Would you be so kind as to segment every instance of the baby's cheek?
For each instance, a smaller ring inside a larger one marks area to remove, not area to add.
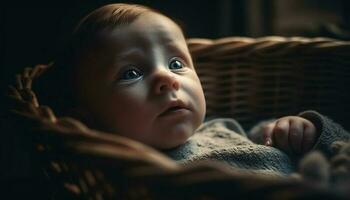
[[[198,123],[198,127],[203,121],[205,116],[206,110],[206,102],[202,86],[198,77],[196,74],[193,74],[192,80],[189,81],[191,81],[189,85],[191,86],[187,91],[187,93],[191,96],[193,105],[195,107],[196,117],[196,126]]]
[[[149,117],[148,118],[143,115],[142,112],[135,112],[135,110],[129,109],[131,110],[123,109],[124,110],[117,109],[107,115],[106,118],[108,118],[108,124],[106,124],[111,131],[122,135],[136,139],[137,139],[137,135],[143,131],[147,126],[148,121]],[[132,108],[135,109],[135,107]]]
[[[105,102],[100,106],[104,107],[96,112],[100,112],[100,121],[111,130],[116,131],[124,131],[122,132],[132,131],[139,128],[140,124],[147,119],[145,111],[145,107],[147,107],[140,96],[135,95],[125,94],[123,95],[115,95],[109,96]]]

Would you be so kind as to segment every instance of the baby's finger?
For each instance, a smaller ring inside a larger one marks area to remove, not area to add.
[[[313,146],[315,142],[317,136],[316,133],[316,129],[314,125],[310,123],[305,123],[304,126],[304,131],[302,145],[302,152],[304,153],[310,150]]]
[[[275,127],[274,126],[273,134],[274,142],[277,146],[280,149],[288,153],[290,153],[289,143],[288,142],[289,125],[289,121],[288,119],[284,119],[282,120],[278,120]]]
[[[277,123],[273,122],[268,124],[263,128],[263,140],[264,144],[268,146],[272,146],[273,145],[272,142],[272,132],[276,124]]]
[[[289,145],[290,147],[295,153],[300,154],[302,151],[302,147],[303,135],[304,125],[302,121],[295,120],[291,119],[293,120],[290,120],[289,135]]]

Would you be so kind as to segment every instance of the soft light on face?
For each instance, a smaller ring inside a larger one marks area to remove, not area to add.
[[[155,147],[165,149],[177,146],[185,142],[194,132],[203,121],[205,113],[205,101],[203,91],[199,80],[194,68],[184,37],[179,27],[169,19],[156,13],[148,13],[142,15],[130,25],[126,25],[111,31],[101,32],[98,36],[98,46],[87,54],[85,59],[79,63],[76,84],[78,101],[82,103],[81,109],[86,111],[96,124],[103,130],[126,136]]]

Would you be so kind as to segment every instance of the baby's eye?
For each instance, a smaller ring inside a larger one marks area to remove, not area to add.
[[[178,70],[183,68],[184,66],[183,62],[179,59],[177,58],[172,59],[169,63],[169,69],[172,70]]]
[[[142,77],[143,73],[139,70],[134,68],[133,69],[129,69],[123,72],[120,78],[120,80],[124,80],[124,81],[137,79]]]

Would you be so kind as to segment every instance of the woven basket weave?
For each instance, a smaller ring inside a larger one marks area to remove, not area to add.
[[[308,196],[332,198],[332,194],[296,179],[270,178],[237,173],[228,171],[224,165],[206,162],[184,167],[179,165],[156,150],[126,138],[90,129],[77,120],[65,117],[57,117],[50,107],[40,104],[31,83],[39,76],[44,76],[46,69],[51,66],[38,65],[34,68],[26,68],[22,74],[17,75],[16,85],[11,88],[10,96],[15,104],[13,111],[27,131],[23,135],[30,138],[43,170],[43,175],[50,181],[51,198],[62,199],[208,199],[245,198],[273,199],[277,197],[288,199],[302,199]],[[232,37],[217,40],[199,39],[188,39],[189,47],[205,92],[208,117],[232,117],[249,126],[262,118],[276,117],[287,114],[294,114],[306,108],[317,110],[338,116],[348,116],[349,107],[346,103],[349,98],[347,88],[350,78],[350,43],[322,38],[315,39],[270,37],[257,39]]]
[[[188,43],[194,59],[196,67],[204,88],[207,102],[207,116],[232,117],[241,122],[245,127],[249,127],[260,120],[288,115],[294,115],[304,110],[313,109],[331,117],[340,122],[346,123],[345,119],[349,119],[350,115],[350,95],[349,91],[350,79],[350,43],[323,38],[316,38],[312,39],[296,37],[289,38],[277,37],[268,37],[256,39],[248,38],[231,37],[217,40],[199,39],[190,39]]]

